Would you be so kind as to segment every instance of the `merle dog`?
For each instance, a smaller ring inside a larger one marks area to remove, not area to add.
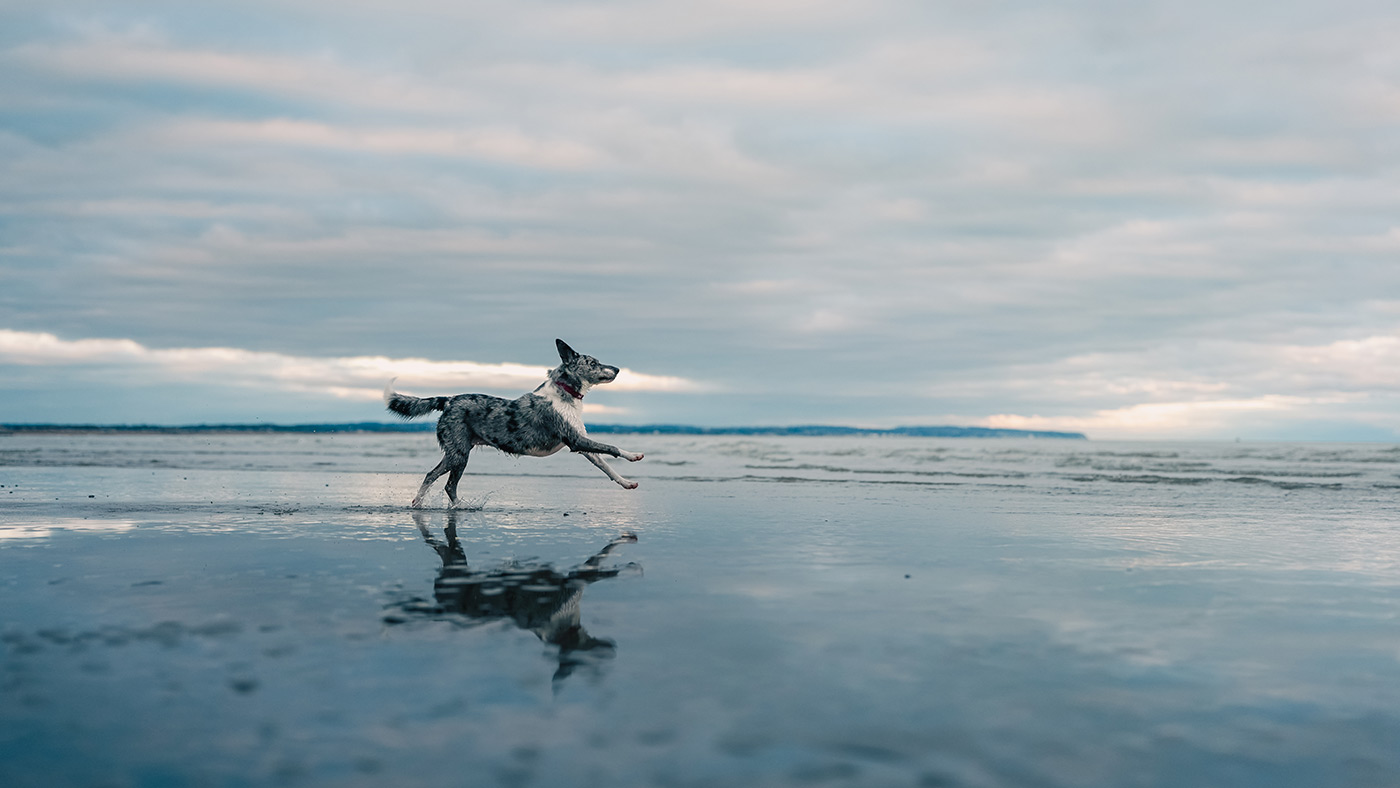
[[[512,400],[481,394],[417,398],[393,392],[391,380],[383,395],[388,409],[408,419],[437,410],[444,412],[437,424],[437,437],[445,457],[428,473],[410,505],[419,509],[430,486],[443,474],[448,474],[445,490],[452,506],[457,502],[457,488],[473,446],[487,445],[513,455],[546,457],[566,448],[582,454],[622,488],[635,489],[639,483],[621,477],[598,455],[607,454],[633,462],[643,459],[644,454],[629,452],[588,438],[581,417],[581,399],[592,386],[613,381],[620,369],[603,364],[591,356],[579,354],[558,338],[556,344],[562,364],[549,372],[545,381],[532,392]]]

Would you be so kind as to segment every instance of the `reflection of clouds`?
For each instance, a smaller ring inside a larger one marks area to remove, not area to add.
[[[42,539],[50,537],[59,532],[114,533],[128,531],[136,528],[136,522],[129,520],[106,520],[71,518],[46,518],[41,521],[0,523],[0,540]]]

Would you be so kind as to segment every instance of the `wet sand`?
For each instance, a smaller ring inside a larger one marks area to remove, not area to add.
[[[1304,518],[1259,517],[1257,501],[1235,511],[1150,508],[1141,497],[1047,496],[1008,488],[650,478],[633,494],[572,465],[488,465],[462,488],[491,491],[476,511],[406,510],[418,473],[345,469],[341,454],[314,449],[302,470],[45,465],[0,467],[0,595],[0,781],[9,786],[426,785],[1392,786],[1400,782],[1400,611],[1393,540],[1366,512]],[[1310,492],[1271,491],[1282,507],[1317,506]],[[660,466],[685,459],[657,441]]]

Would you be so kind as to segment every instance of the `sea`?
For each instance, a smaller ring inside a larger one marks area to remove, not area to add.
[[[438,487],[419,511],[407,507],[421,477],[439,458],[431,433],[72,433],[0,433],[0,786],[1046,786],[1122,788],[1137,786],[1400,787],[1400,445],[1372,444],[616,434],[604,438],[646,458],[612,464],[641,487],[623,491],[580,457],[517,458],[476,450],[453,509]]]

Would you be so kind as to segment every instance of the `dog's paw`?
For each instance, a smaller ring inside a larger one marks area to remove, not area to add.
[[[644,458],[644,454],[638,453],[622,452],[620,457],[630,462],[634,462],[642,460]]]
[[[423,507],[421,499],[416,498],[412,500],[408,508],[415,509],[422,509]]]
[[[625,489],[635,489],[639,486],[638,482],[630,480],[624,480],[618,483]]]

